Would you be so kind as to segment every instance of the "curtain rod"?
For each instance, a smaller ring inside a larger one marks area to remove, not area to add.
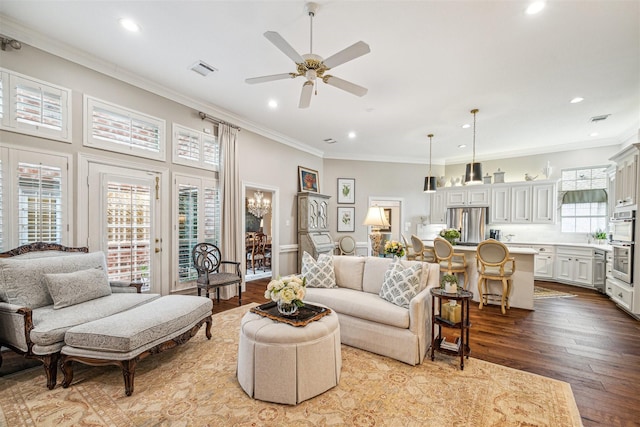
[[[241,128],[235,125],[228,122],[223,121],[207,114],[203,112],[199,112],[198,114],[202,120],[207,120],[212,122],[216,124],[225,124],[239,131],[241,130]]]

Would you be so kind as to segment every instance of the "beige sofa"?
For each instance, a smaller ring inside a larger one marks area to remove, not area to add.
[[[81,280],[74,280],[73,274],[82,271],[91,274],[107,270],[104,252],[87,253],[87,248],[69,248],[59,245],[38,243],[25,246],[0,254],[0,346],[7,347],[29,358],[36,359],[43,362],[47,379],[47,385],[51,390],[56,384],[58,362],[66,333],[70,328],[128,310],[159,298],[160,294],[141,294],[128,284],[120,282],[108,282],[105,274],[104,283],[99,284],[93,289]],[[49,291],[50,282],[45,282],[44,275],[67,281],[59,287],[66,293],[67,301],[61,305],[62,298],[59,293],[54,299]],[[82,295],[85,289],[94,295]],[[0,352],[0,366],[3,357]]]
[[[307,288],[305,302],[318,303],[328,306],[338,314],[342,343],[396,359],[411,365],[421,364],[431,343],[431,321],[432,299],[429,293],[430,288],[439,286],[439,265],[414,261],[402,261],[403,265],[422,264],[421,282],[418,292],[411,300],[408,308],[403,308],[384,299],[379,296],[386,272],[393,261],[389,258],[344,256],[333,256],[333,263],[337,288]]]

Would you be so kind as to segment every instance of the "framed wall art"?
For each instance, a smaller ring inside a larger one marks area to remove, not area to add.
[[[355,207],[337,207],[337,232],[354,232],[355,230],[354,215],[355,217]]]
[[[318,172],[314,170],[300,166],[298,166],[299,184],[299,191],[313,192],[318,193],[319,191],[319,179]]]
[[[337,178],[337,185],[338,203],[352,204],[355,203],[355,179],[349,178]]]

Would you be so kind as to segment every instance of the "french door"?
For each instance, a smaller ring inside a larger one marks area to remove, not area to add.
[[[161,252],[158,183],[160,179],[159,174],[133,169],[95,163],[90,163],[88,184],[89,218],[89,232],[88,243],[91,250],[103,250],[106,255],[109,280],[131,281],[140,279],[143,283],[143,291],[160,292]]]

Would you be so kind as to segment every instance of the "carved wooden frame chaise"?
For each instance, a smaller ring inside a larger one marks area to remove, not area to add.
[[[70,361],[75,360],[91,364],[91,355],[102,364],[110,363],[121,365],[125,376],[125,386],[128,396],[133,390],[133,370],[138,360],[185,342],[196,333],[203,323],[207,322],[207,337],[210,338],[210,330],[212,301],[207,298],[175,296],[195,300],[181,300],[176,310],[174,297],[162,297],[158,294],[140,293],[140,286],[122,282],[109,282],[106,276],[106,260],[103,252],[88,252],[88,248],[74,248],[39,242],[22,246],[0,254],[0,344],[28,358],[41,361],[44,366],[48,389],[54,389],[56,382],[58,364],[62,348],[67,348],[67,360],[65,386],[70,384],[72,376]],[[149,311],[142,308],[153,301],[155,314],[146,316],[159,325],[150,333],[139,333],[140,317]],[[121,343],[128,340],[129,344],[109,349],[102,348],[93,341],[106,323],[114,334],[101,336],[111,342]],[[127,333],[130,337],[116,336],[119,332]],[[72,343],[66,343],[68,332]],[[162,322],[155,316],[164,315]],[[84,339],[78,338],[84,332]],[[124,325],[118,321],[128,321]]]

